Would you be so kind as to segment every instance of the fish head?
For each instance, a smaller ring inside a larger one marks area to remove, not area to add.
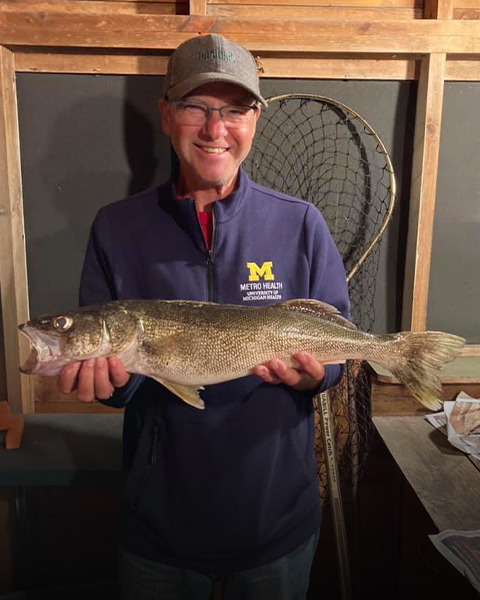
[[[20,331],[27,336],[32,346],[32,350],[25,363],[20,369],[25,374],[58,375],[66,364],[76,361],[105,356],[113,353],[112,346],[104,312],[101,308],[90,307],[86,309],[79,309],[58,314],[38,317],[18,326]]]

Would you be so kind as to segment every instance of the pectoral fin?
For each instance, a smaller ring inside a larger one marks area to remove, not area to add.
[[[204,389],[203,387],[183,386],[185,385],[176,384],[158,377],[152,377],[188,404],[198,409],[204,409],[205,407],[204,403],[199,394],[199,390]]]

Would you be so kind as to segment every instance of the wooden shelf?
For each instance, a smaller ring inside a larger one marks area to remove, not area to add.
[[[420,415],[430,412],[418,402],[394,376],[382,367],[373,363],[369,363],[371,375],[371,387],[372,409],[374,415]],[[480,398],[480,357],[474,356],[462,356],[444,367],[440,373],[440,379],[442,383],[442,400],[453,400],[462,390],[474,398]]]

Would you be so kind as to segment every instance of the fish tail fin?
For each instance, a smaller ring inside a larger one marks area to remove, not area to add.
[[[402,332],[386,336],[393,340],[401,356],[401,361],[388,367],[396,378],[409,389],[413,396],[426,407],[431,410],[438,410],[442,407],[441,396],[442,387],[438,373],[443,365],[453,360],[460,352],[465,343],[464,339],[456,335],[440,332],[429,331],[425,332]]]

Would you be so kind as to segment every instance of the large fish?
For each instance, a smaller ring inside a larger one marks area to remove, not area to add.
[[[31,374],[58,375],[65,365],[74,361],[117,354],[122,360],[128,372],[141,374],[154,378],[186,402],[198,408],[205,408],[199,392],[206,385],[214,384],[248,375],[254,366],[276,358],[294,367],[291,356],[300,351],[309,352],[323,363],[341,363],[348,359],[362,359],[376,362],[391,371],[427,409],[436,409],[441,406],[439,399],[441,387],[437,374],[438,369],[455,358],[465,343],[464,338],[441,332],[406,332],[384,335],[373,335],[357,329],[332,306],[315,300],[297,299],[262,307],[250,307],[191,301],[133,300],[111,302],[103,305],[80,308],[57,315],[36,318],[18,327],[30,340],[34,348],[20,371]]]

